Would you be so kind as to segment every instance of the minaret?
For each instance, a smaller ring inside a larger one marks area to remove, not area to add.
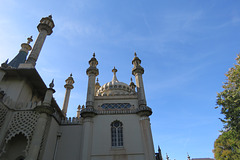
[[[95,79],[96,77],[99,73],[98,69],[96,67],[98,64],[98,62],[96,58],[95,57],[95,53],[93,53],[93,56],[89,62],[90,66],[87,70],[86,72],[88,76],[88,86],[87,93],[86,108],[82,107],[81,113],[81,117],[83,117],[84,118],[83,123],[83,136],[84,138],[82,144],[84,146],[82,152],[81,159],[84,160],[90,160],[92,147],[92,143],[93,127],[93,118],[96,114],[93,107],[95,91]]]
[[[135,89],[136,85],[134,83],[132,79],[132,76],[130,79],[131,81],[129,85],[132,91],[135,93]]]
[[[98,89],[102,86],[100,86],[98,78],[97,77],[97,82],[95,84],[95,94],[97,97],[97,93]]]
[[[167,153],[166,154],[166,160],[169,160],[169,157]]]
[[[51,15],[50,16],[42,18],[40,21],[39,25],[37,26],[39,33],[39,34],[36,40],[32,50],[26,62],[26,63],[30,65],[25,65],[21,67],[25,68],[34,68],[39,55],[45,40],[47,35],[51,35],[53,31],[52,30],[54,27],[55,26]]]
[[[28,52],[33,48],[30,45],[30,44],[33,40],[32,41],[32,36],[26,39],[28,40],[27,43],[22,43],[21,46],[21,50],[20,48],[19,52],[15,58],[14,56],[14,59],[7,65],[15,68],[19,68],[18,67],[21,63],[25,63],[27,55],[28,55]]]
[[[95,57],[95,53],[93,53],[93,56],[89,62],[90,66],[87,70],[86,72],[88,76],[88,88],[87,93],[86,108],[90,107],[94,107],[93,106],[95,91],[95,80],[96,76],[100,73],[99,72],[96,66],[98,65],[98,62],[96,58]]]
[[[64,101],[62,109],[63,114],[66,116],[67,112],[68,106],[70,95],[71,89],[73,89],[74,80],[72,76],[72,74],[70,74],[70,77],[69,77],[65,80],[66,84],[64,86],[66,89]]]
[[[77,116],[75,117],[80,118],[80,111],[81,107],[82,106],[78,105],[77,112]]]
[[[140,66],[141,62],[141,61],[137,56],[136,51],[134,54],[135,56],[132,62],[132,63],[134,66],[132,70],[132,74],[136,77],[135,78],[137,89],[138,99],[139,107],[146,106],[145,91],[144,92],[143,80],[142,75],[144,72],[144,68]]]

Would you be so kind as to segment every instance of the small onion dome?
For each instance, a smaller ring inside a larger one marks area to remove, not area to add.
[[[129,85],[125,83],[121,82],[119,82],[116,76],[117,69],[114,67],[115,68],[111,71],[114,73],[112,81],[109,82],[105,84],[99,88],[96,95],[99,96],[110,96],[125,95],[129,95],[133,94],[133,92]]]

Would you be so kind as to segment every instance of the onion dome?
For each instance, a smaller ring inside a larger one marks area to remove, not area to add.
[[[112,81],[109,82],[105,84],[99,88],[96,94],[98,96],[112,96],[127,95],[131,95],[135,94],[135,91],[131,89],[131,88],[128,84],[118,81],[118,80],[116,76],[117,69],[114,66],[114,69],[112,71],[114,75],[113,76],[113,77]]]

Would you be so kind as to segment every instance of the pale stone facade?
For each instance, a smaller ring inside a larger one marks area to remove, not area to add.
[[[53,93],[55,92],[53,82],[47,87],[36,70],[35,65],[46,37],[51,34],[54,27],[54,23],[51,16],[42,19],[38,25],[39,35],[34,45],[32,50],[30,44],[31,40],[23,44],[19,54],[9,63],[6,62],[1,65],[0,72],[0,160],[68,160],[154,160],[155,156],[149,117],[152,113],[152,109],[147,106],[142,76],[145,70],[141,67],[141,61],[136,54],[132,62],[133,66],[132,72],[135,77],[136,85],[131,81],[130,85],[118,81],[116,73],[117,69],[113,68],[113,80],[101,86],[95,78],[99,73],[97,68],[98,62],[94,54],[89,63],[89,68],[87,69],[88,83],[88,87],[86,101],[86,106],[80,107],[76,118],[67,118],[68,103],[70,96],[70,92],[73,87],[74,81],[72,75],[66,80],[66,92],[63,106],[61,110],[53,97]],[[31,49],[32,51],[26,60],[26,56]],[[22,61],[24,56],[26,61]]]

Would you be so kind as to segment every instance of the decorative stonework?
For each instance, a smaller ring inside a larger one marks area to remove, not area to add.
[[[100,106],[98,107],[102,107],[100,108],[108,110],[115,109],[127,109],[131,108],[131,104],[129,103],[105,103]]]
[[[62,118],[61,121],[61,125],[77,125],[82,124],[82,118],[74,117],[64,117],[66,118]]]
[[[18,111],[20,112],[15,112],[13,116],[12,120],[8,129],[8,131],[5,140],[7,144],[9,140],[10,140],[15,136],[20,133],[21,133],[26,137],[28,141],[27,142],[27,151],[30,144],[32,137],[33,133],[37,120],[39,116],[40,115],[36,112],[30,111]]]
[[[85,108],[81,110],[81,116],[84,118],[89,117],[93,117],[97,114],[95,110],[93,109],[95,108],[89,107],[87,108]]]
[[[7,114],[8,110],[8,109],[1,104],[0,105],[0,131],[3,124]]]

